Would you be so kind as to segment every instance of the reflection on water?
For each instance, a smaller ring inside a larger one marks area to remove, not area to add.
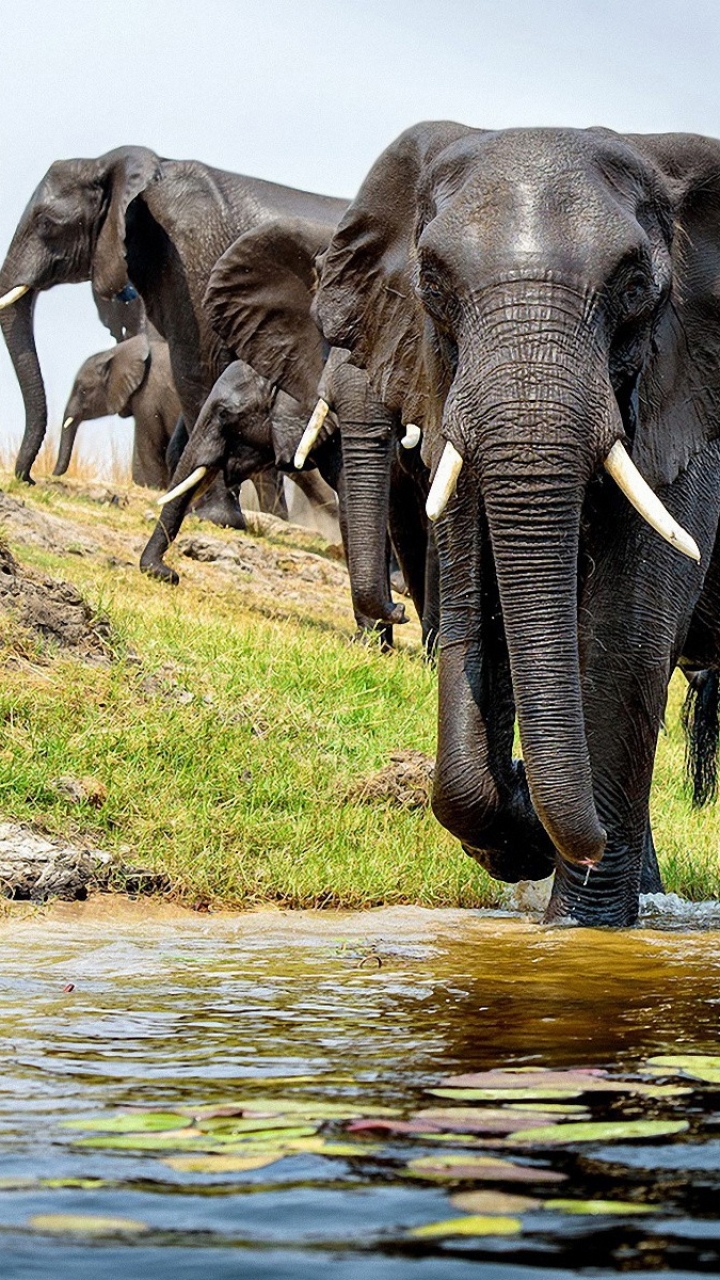
[[[409,1178],[407,1160],[432,1150],[419,1138],[383,1137],[351,1157],[301,1151],[267,1167],[227,1176],[177,1172],[152,1152],[83,1149],[61,1120],[129,1107],[163,1109],[220,1105],[253,1095],[396,1108],[407,1114],[429,1104],[426,1090],[450,1074],[503,1066],[602,1066],[633,1073],[651,1053],[719,1052],[720,960],[718,934],[641,931],[620,934],[547,928],[479,913],[401,909],[355,915],[263,913],[238,917],[179,916],[142,906],[126,911],[103,907],[58,909],[50,918],[5,921],[0,927],[0,1253],[3,1278],[67,1277],[118,1280],[150,1273],[158,1280],[301,1277],[382,1280],[401,1278],[566,1276],[593,1266],[595,1276],[624,1271],[679,1275],[720,1274],[720,1086],[672,1100],[671,1115],[690,1118],[689,1134],[651,1144],[589,1145],[552,1153],[553,1167],[569,1174],[563,1196],[651,1200],[661,1212],[622,1222],[532,1212],[518,1236],[419,1241],[411,1229],[456,1215],[447,1198],[457,1187]],[[141,1236],[54,1236],[27,1224],[48,1213],[135,1218],[147,1228]],[[40,1180],[102,1180],[83,1187],[49,1187]],[[329,1126],[332,1138],[348,1141],[341,1123]]]

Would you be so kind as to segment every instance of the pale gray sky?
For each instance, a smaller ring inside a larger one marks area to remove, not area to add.
[[[691,131],[720,135],[720,4],[715,0],[369,0],[24,0],[0,0],[3,36],[2,107],[0,114],[0,254],[4,255],[16,222],[34,188],[54,158],[99,154],[123,143],[145,144],[165,156],[200,159],[221,167],[350,198],[375,157],[400,131],[420,119],[449,118],[484,127],[603,124],[621,131]],[[57,427],[75,370],[86,355],[111,344],[94,314],[88,285],[59,287],[39,298],[36,333],[48,391],[51,424]],[[23,423],[22,402],[4,344],[0,343],[0,446],[19,439]],[[81,427],[84,451],[92,453],[108,435],[106,421]],[[114,420],[113,437],[121,444],[129,439],[130,424]]]

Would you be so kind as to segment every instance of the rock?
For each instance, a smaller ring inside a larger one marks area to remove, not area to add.
[[[109,661],[112,655],[110,622],[105,618],[96,614],[77,589],[69,583],[51,578],[21,566],[4,543],[0,542],[0,609],[13,614],[22,627],[62,647],[80,650],[84,657],[94,661]]]
[[[17,900],[45,901],[52,897],[68,900],[85,899],[90,891],[112,888],[132,893],[152,892],[169,888],[167,877],[151,871],[130,867],[111,854],[94,848],[85,849],[39,835],[17,824],[0,823],[0,895]]]

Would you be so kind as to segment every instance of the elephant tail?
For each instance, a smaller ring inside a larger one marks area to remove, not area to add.
[[[700,807],[716,799],[718,788],[717,769],[718,743],[720,732],[720,673],[714,670],[706,670],[697,673],[689,679],[688,689],[682,713],[682,721],[686,736],[686,770],[688,782],[692,788],[692,803],[694,807]]]

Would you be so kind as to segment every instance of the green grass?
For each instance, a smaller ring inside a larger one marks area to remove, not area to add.
[[[316,600],[308,609],[259,596],[212,571],[201,578],[198,565],[184,571],[183,585],[174,592],[145,579],[133,568],[108,566],[103,559],[21,547],[9,539],[22,561],[74,582],[90,602],[112,618],[118,658],[105,668],[19,641],[15,625],[3,621],[0,637],[13,661],[0,666],[0,814],[59,835],[89,839],[106,849],[121,850],[130,864],[165,871],[180,901],[235,907],[275,902],[285,905],[362,907],[407,901],[427,906],[485,906],[499,902],[503,890],[474,864],[428,812],[345,800],[356,780],[381,768],[396,749],[434,750],[436,678],[420,657],[416,628],[406,646],[389,655],[350,642],[351,620],[347,601]],[[667,888],[696,899],[718,895],[718,810],[692,811],[682,783],[683,738],[679,724],[680,683],[672,690],[667,731],[661,739],[653,803],[654,828]],[[102,808],[69,803],[52,785],[59,775],[94,775],[108,788]],[[99,508],[58,490],[20,496],[31,505],[96,523]],[[113,522],[119,538],[149,529],[140,512],[149,504],[144,497],[136,507],[103,509],[101,519]]]

